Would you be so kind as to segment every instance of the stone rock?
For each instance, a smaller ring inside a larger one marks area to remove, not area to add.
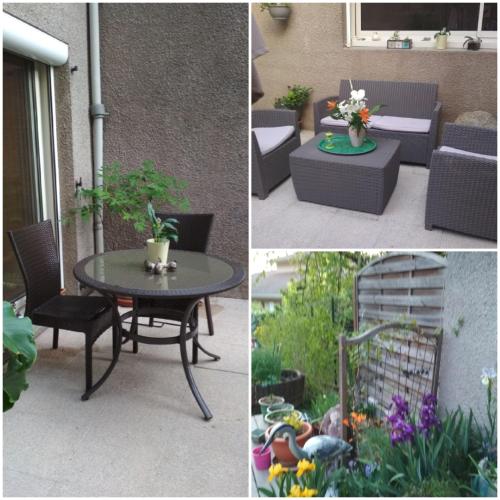
[[[341,413],[340,404],[337,405],[329,409],[326,413],[322,421],[320,428],[320,432],[329,436],[341,438],[342,436],[342,430]]]
[[[465,112],[460,114],[455,121],[456,124],[466,125],[492,129],[497,129],[497,122],[495,117],[490,113],[485,111],[481,111],[477,110],[479,111]]]

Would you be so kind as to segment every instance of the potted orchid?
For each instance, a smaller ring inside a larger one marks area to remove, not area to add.
[[[352,82],[350,82],[351,86],[351,97],[338,103],[335,101],[328,101],[327,108],[331,113],[331,117],[337,120],[345,120],[348,124],[349,135],[351,143],[353,147],[362,147],[366,134],[366,128],[371,116],[378,111],[384,105],[378,104],[369,109],[367,106],[367,100],[364,89],[354,90],[352,86]]]
[[[439,32],[435,33],[434,38],[436,41],[436,48],[442,50],[447,48],[447,42],[448,38],[451,34],[451,32],[445,27],[443,27]]]

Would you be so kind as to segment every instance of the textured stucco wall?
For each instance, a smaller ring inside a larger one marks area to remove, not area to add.
[[[152,159],[165,171],[189,182],[188,194],[192,212],[215,213],[209,252],[225,256],[247,267],[248,253],[248,27],[247,4],[101,4],[103,103],[110,114],[105,121],[105,164],[116,160],[133,169],[146,159]],[[105,227],[105,244],[108,249],[141,246],[146,236],[137,234],[130,225],[115,220]],[[233,296],[246,296],[247,284],[227,294]]]
[[[441,122],[453,121],[461,112],[481,109],[496,114],[497,90],[496,86],[497,52],[481,50],[477,52],[464,50],[457,51],[421,50],[415,49],[402,51],[381,49],[343,48],[345,22],[342,3],[312,4],[292,4],[292,13],[287,23],[279,22],[272,19],[267,11],[261,13],[258,4],[253,4],[252,11],[262,32],[269,52],[256,60],[256,66],[262,81],[265,96],[254,106],[259,109],[273,107],[274,98],[285,94],[288,86],[295,83],[314,87],[311,103],[305,109],[304,126],[308,129],[314,129],[312,102],[338,92],[340,80],[349,78],[412,81],[436,81],[439,85],[438,98],[443,103]]]
[[[73,206],[75,180],[81,177],[85,185],[92,185],[91,130],[89,116],[89,86],[87,30],[87,4],[29,4],[9,3],[4,5],[5,11],[45,31],[69,44],[69,62],[63,66],[55,68],[55,90],[58,154],[60,173],[61,203],[63,213]],[[76,284],[72,274],[73,267],[76,262],[93,252],[93,232],[90,224],[83,225],[78,223],[63,227],[63,239],[65,286],[70,292],[75,292]],[[69,73],[72,66],[78,66],[78,71]]]
[[[439,397],[440,403],[452,410],[460,405],[465,409],[472,408],[475,414],[484,419],[486,403],[486,390],[479,380],[483,367],[496,368],[497,364],[497,260],[495,252],[449,252],[447,257],[448,267],[446,271],[445,294],[444,335],[440,376]],[[459,318],[463,318],[465,324],[456,337],[452,331],[457,325]]]

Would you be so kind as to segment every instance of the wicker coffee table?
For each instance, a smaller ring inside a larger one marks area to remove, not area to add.
[[[377,148],[369,153],[351,156],[336,155],[323,152],[317,149],[317,145],[325,137],[325,133],[321,133],[290,154],[290,169],[296,194],[299,200],[348,209],[378,214],[382,214],[388,202],[397,183],[400,161],[400,141],[391,139],[376,138]]]

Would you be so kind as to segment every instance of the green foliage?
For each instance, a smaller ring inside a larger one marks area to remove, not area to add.
[[[274,7],[289,7],[290,5],[290,3],[260,3],[260,8],[261,12],[266,11],[264,10],[269,10],[269,8]]]
[[[155,204],[165,204],[183,210],[189,210],[189,201],[184,192],[187,186],[187,182],[165,174],[157,169],[154,162],[150,160],[145,160],[140,168],[126,172],[118,162],[103,166],[99,174],[102,179],[102,186],[80,189],[76,194],[79,206],[70,211],[70,215],[80,215],[83,220],[87,220],[94,214],[102,219],[102,208],[108,209],[111,213],[119,215],[123,220],[132,222],[136,231],[142,232],[146,229],[148,221],[148,214],[146,209],[148,202],[155,202]]]
[[[297,110],[302,108],[306,104],[310,97],[311,93],[313,89],[312,88],[299,85],[295,85],[291,86],[288,86],[288,93],[284,96],[275,99],[274,107],[278,109],[283,109]]]
[[[312,252],[295,254],[294,259],[300,274],[300,279],[289,284],[287,289],[283,294],[281,307],[271,316],[265,316],[254,334],[261,345],[270,347],[275,345],[279,346],[284,368],[300,369],[306,376],[306,397],[311,400],[324,394],[338,390],[338,335],[352,330],[353,320],[352,300],[353,280],[355,273],[368,262],[369,258],[366,254],[355,252]]]
[[[8,353],[8,357],[7,366],[4,365],[3,384],[3,410],[4,412],[12,408],[20,396],[22,391],[28,389],[28,384],[26,380],[26,372],[30,369],[34,362],[37,354],[34,340],[31,320],[27,317],[18,319],[13,308],[10,303],[3,301],[3,343],[4,351]]]
[[[465,323],[465,321],[463,317],[462,316],[458,318],[456,326],[452,328],[452,333],[457,337],[458,337]]]
[[[400,443],[391,447],[388,429],[372,427],[364,430],[358,442],[359,457],[357,465],[352,470],[344,469],[337,474],[341,496],[458,496],[470,493],[470,478],[477,469],[473,458],[480,456],[481,443],[476,428],[472,411],[466,414],[459,408],[453,412],[447,413],[442,422],[441,429],[433,430],[427,438],[421,432],[416,432],[413,442]]]
[[[434,38],[436,38],[439,36],[450,36],[451,34],[451,33],[446,27],[442,27],[440,31],[434,34]]]
[[[151,202],[148,202],[147,211],[152,230],[153,237],[155,242],[157,243],[169,241],[178,241],[178,231],[175,225],[179,223],[177,219],[172,218],[168,218],[162,221],[158,216],[157,218],[155,211]]]
[[[335,406],[339,403],[339,394],[336,392],[331,392],[327,394],[319,394],[312,400],[310,408],[309,415],[312,420],[317,420],[323,418],[323,417],[329,409]]]
[[[252,350],[252,384],[265,385],[269,385],[279,383],[281,379],[281,359],[278,351],[273,347],[272,349],[264,347],[260,347]]]

